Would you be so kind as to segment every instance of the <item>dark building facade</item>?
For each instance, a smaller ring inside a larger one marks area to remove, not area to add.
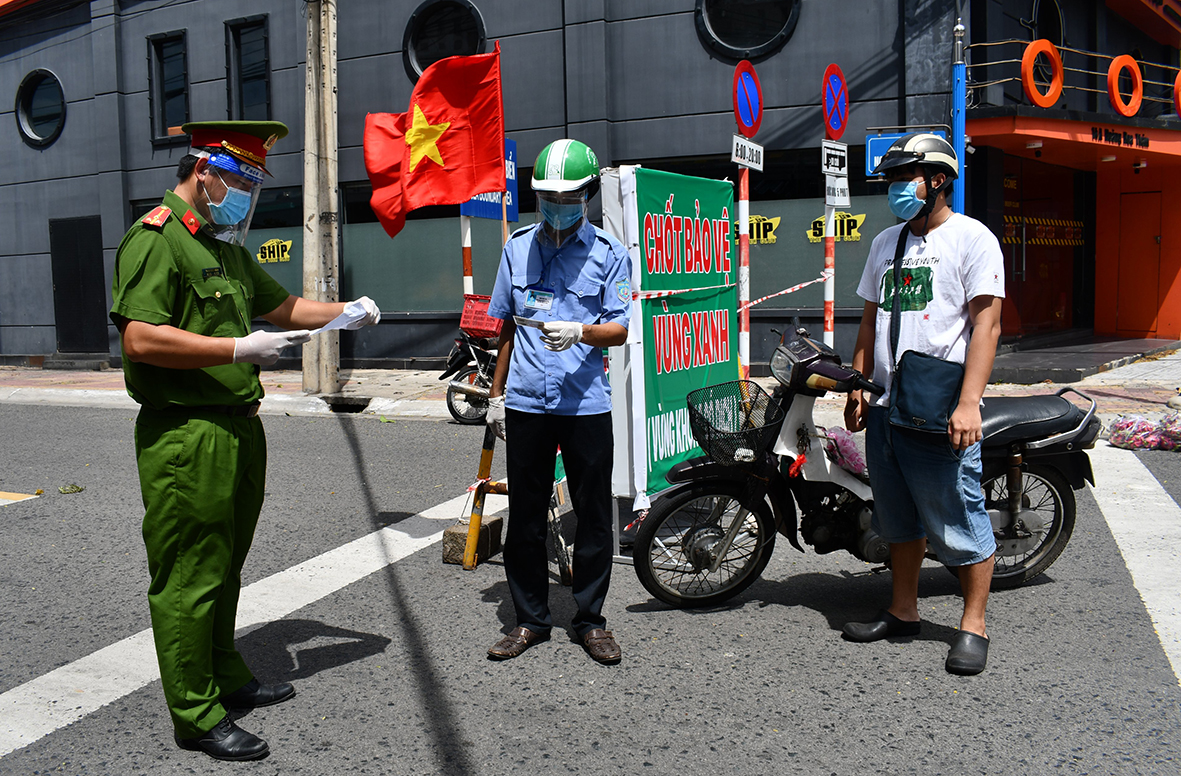
[[[418,211],[394,241],[387,237],[371,213],[361,143],[366,113],[405,111],[417,73],[441,56],[501,50],[506,134],[518,143],[521,221],[533,221],[528,168],[544,144],[567,135],[591,144],[604,166],[635,164],[704,177],[737,179],[728,155],[735,124],[731,94],[735,63],[743,57],[754,62],[763,89],[764,115],[756,141],[766,148],[764,172],[751,174],[751,293],[756,298],[820,276],[825,261],[817,222],[823,215],[821,78],[829,62],[839,63],[848,81],[851,207],[841,212],[836,253],[836,344],[849,354],[861,305],[854,292],[872,236],[891,223],[883,185],[864,175],[867,137],[882,131],[950,124],[954,24],[962,16],[971,45],[966,208],[1002,235],[1012,267],[1005,336],[1017,338],[1077,327],[1138,336],[1181,337],[1180,236],[1168,226],[1181,124],[1173,96],[1181,18],[1176,0],[539,0],[363,0],[338,6],[339,176],[341,183],[341,299],[370,294],[383,309],[383,324],[341,338],[345,365],[427,365],[447,352],[463,304],[458,207]],[[178,126],[189,120],[237,118],[282,120],[293,130],[267,157],[272,172],[247,242],[265,268],[294,293],[302,292],[302,162],[307,12],[315,3],[213,0],[0,0],[0,87],[14,98],[0,122],[0,344],[0,364],[85,353],[118,360],[118,339],[106,316],[114,252],[126,228],[159,201],[188,145]],[[1047,109],[1033,106],[1021,87],[1019,62],[1026,43],[1039,37],[1062,47],[1070,70],[1061,100]],[[796,314],[819,329],[824,294],[819,283],[753,309],[751,361],[764,363],[779,330]],[[1123,53],[1143,63],[1145,104],[1134,116],[1121,116],[1102,93],[1108,59]],[[473,229],[475,291],[489,293],[500,249],[500,224],[476,219]],[[1160,248],[1153,259],[1121,246],[1133,232]],[[1085,126],[1086,134],[1120,132],[1120,146],[1071,139]],[[1135,146],[1136,129],[1151,137],[1149,149]]]

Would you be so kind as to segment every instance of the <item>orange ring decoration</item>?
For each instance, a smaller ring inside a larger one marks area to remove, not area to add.
[[[1173,89],[1174,95],[1174,109],[1179,118],[1181,118],[1181,72],[1180,70],[1175,80]]]
[[[1126,117],[1133,117],[1140,108],[1143,96],[1143,79],[1137,62],[1129,55],[1121,55],[1112,59],[1107,76],[1107,83],[1109,99],[1113,107],[1117,112]],[[1125,102],[1119,90],[1119,78],[1125,68],[1130,71],[1133,81],[1132,93],[1129,100]]]
[[[1028,44],[1022,58],[1021,71],[1022,84],[1027,97],[1034,105],[1044,108],[1052,108],[1061,95],[1064,79],[1064,71],[1060,54],[1054,44],[1045,39],[1037,39]],[[1034,77],[1034,71],[1036,60],[1039,54],[1045,54],[1050,61],[1052,71],[1051,80],[1047,91],[1043,94],[1039,89]]]

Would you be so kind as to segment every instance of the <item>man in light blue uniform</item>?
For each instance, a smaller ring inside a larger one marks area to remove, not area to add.
[[[557,449],[561,447],[577,523],[573,563],[573,593],[578,609],[571,626],[591,658],[604,663],[618,663],[622,654],[601,613],[609,584],[612,561],[611,475],[613,452],[610,387],[603,367],[602,348],[624,343],[631,312],[631,260],[621,243],[586,220],[586,204],[598,189],[599,165],[592,149],[577,141],[559,140],[544,148],[534,166],[532,183],[542,218],[537,225],[516,232],[505,247],[487,314],[504,320],[487,421],[506,443],[510,516],[504,552],[506,576],[516,609],[517,627],[488,651],[492,659],[511,659],[549,636],[552,625],[548,603],[547,516]]]

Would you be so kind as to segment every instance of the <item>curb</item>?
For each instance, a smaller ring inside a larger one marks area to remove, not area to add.
[[[259,413],[266,415],[313,416],[355,414],[430,419],[449,419],[450,415],[444,400],[368,398],[360,397],[350,402],[327,401],[322,397],[285,394],[271,394],[262,398]],[[85,407],[92,408],[121,409],[138,412],[140,406],[124,391],[89,389],[29,388],[0,388],[0,404]]]

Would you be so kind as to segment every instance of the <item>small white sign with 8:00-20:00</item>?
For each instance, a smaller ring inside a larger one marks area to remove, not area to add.
[[[732,162],[761,172],[763,168],[763,147],[739,135],[733,135],[732,154]]]

